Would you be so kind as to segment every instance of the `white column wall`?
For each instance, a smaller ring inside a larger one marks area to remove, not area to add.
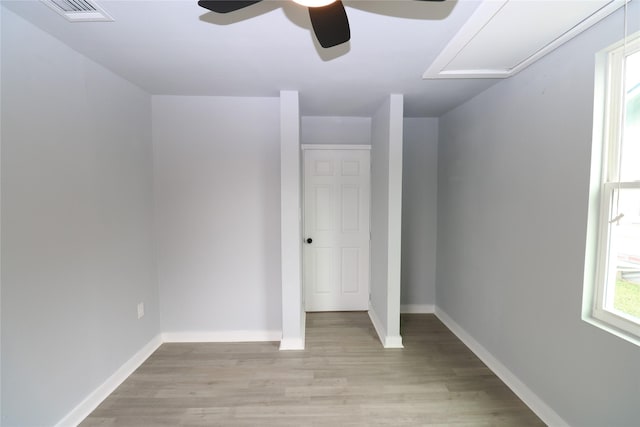
[[[403,95],[391,95],[378,110],[372,120],[372,141],[371,164],[372,169],[371,234],[371,300],[370,315],[382,342],[385,347],[403,347],[399,329],[401,262],[402,180]]]
[[[304,349],[305,324],[305,315],[303,303],[302,271],[301,256],[302,252],[301,201],[301,163],[299,102],[298,93],[294,91],[281,91],[280,104],[280,150],[281,166],[280,177],[281,193],[280,197],[281,207],[281,246],[282,268],[282,333],[281,350],[297,350]]]

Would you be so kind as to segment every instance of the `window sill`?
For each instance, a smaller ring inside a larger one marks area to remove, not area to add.
[[[596,318],[591,315],[583,315],[582,320],[589,324],[598,328],[604,331],[614,335],[630,343],[640,347],[640,337],[626,331],[617,328],[613,326],[608,323]]]

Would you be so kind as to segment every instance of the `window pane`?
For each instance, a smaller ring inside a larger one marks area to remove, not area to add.
[[[625,215],[619,221],[611,224],[610,245],[610,271],[605,308],[611,311],[617,311],[635,317],[640,323],[640,189],[621,189],[617,200],[618,191],[614,191],[612,206],[612,219],[620,213]]]
[[[625,100],[626,98],[625,124],[623,132],[623,141],[621,165],[621,181],[640,181],[640,51],[627,57],[626,63]]]

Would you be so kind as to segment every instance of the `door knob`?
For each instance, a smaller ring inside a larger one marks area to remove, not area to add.
[[[313,240],[311,239],[313,238],[307,238],[306,241],[306,243],[311,244]]]

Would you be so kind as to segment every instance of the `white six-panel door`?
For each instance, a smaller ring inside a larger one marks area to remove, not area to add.
[[[369,293],[370,197],[370,151],[365,149],[349,150],[313,150],[304,150],[304,274],[306,311],[345,311],[368,310]]]

